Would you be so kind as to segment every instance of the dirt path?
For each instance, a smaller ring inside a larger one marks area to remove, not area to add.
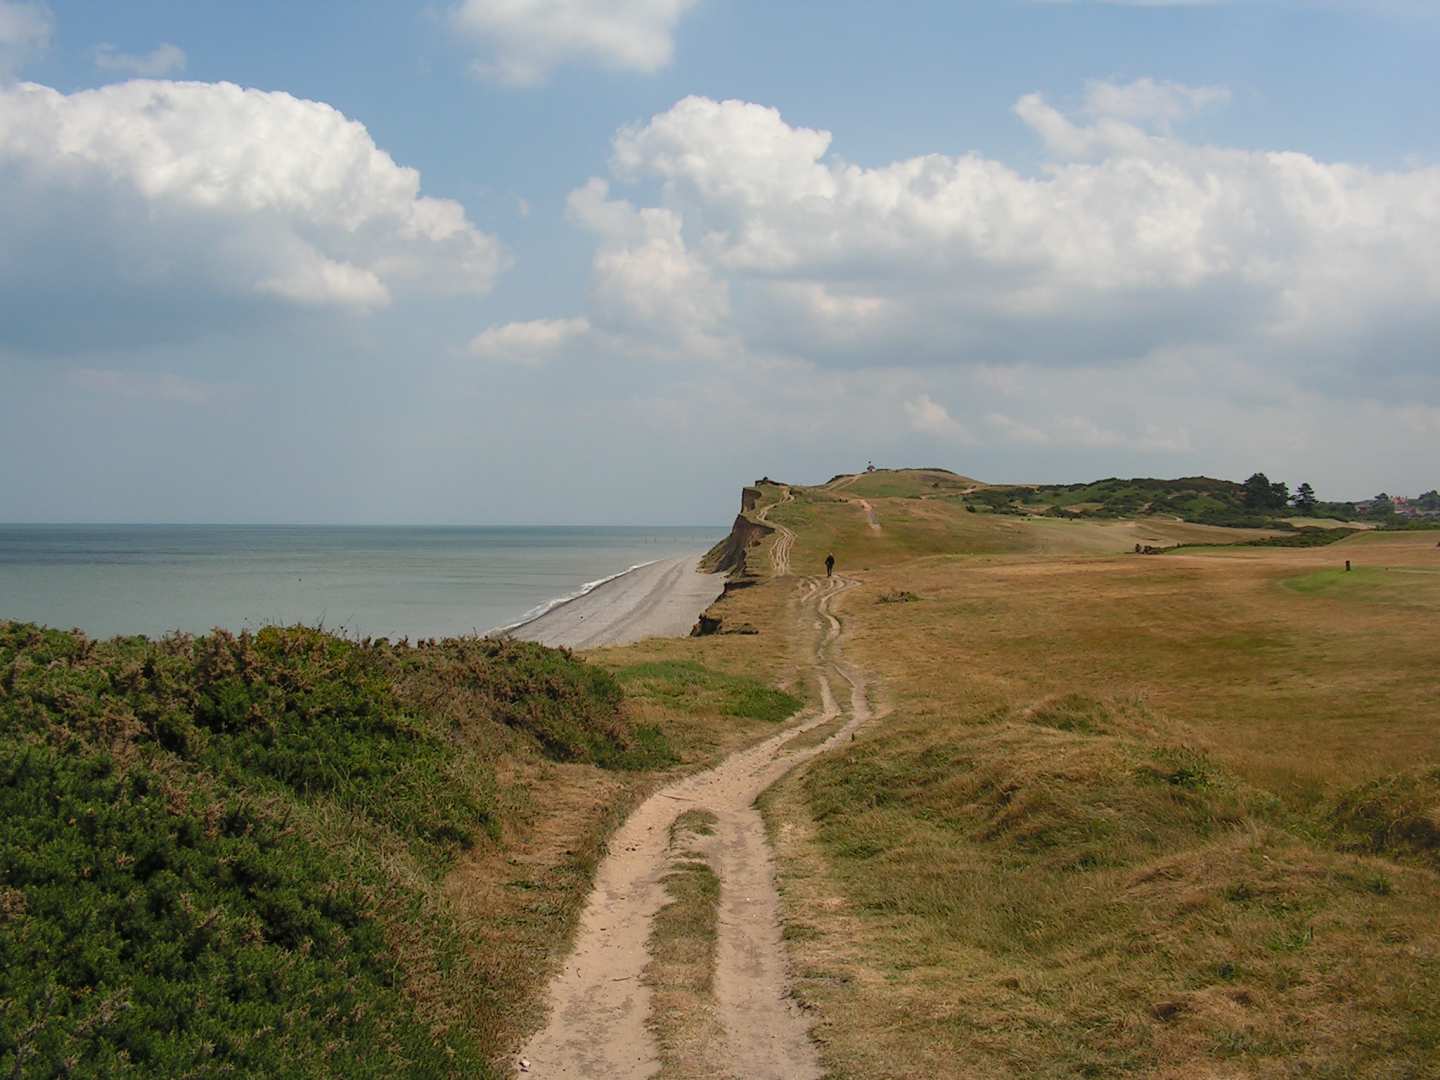
[[[871,718],[864,679],[840,657],[841,625],[833,610],[836,599],[860,583],[841,577],[803,580],[794,597],[795,617],[816,628],[813,666],[823,706],[760,744],[731,756],[714,769],[670,784],[644,802],[615,834],[581,918],[573,951],[549,990],[549,1022],[520,1052],[531,1077],[649,1078],[660,1068],[648,1020],[651,996],[641,977],[649,957],[646,946],[653,917],[667,899],[662,881],[669,867],[669,827],[684,810],[709,810],[717,816],[714,833],[699,847],[721,880],[715,991],[717,1015],[725,1031],[725,1071],[739,1080],[818,1080],[821,1072],[806,1020],[789,996],[772,858],[755,799],[789,770],[849,738],[854,729]],[[843,716],[847,721],[826,742],[810,747],[792,745],[795,736]],[[844,691],[845,705],[837,704],[835,689]]]
[[[868,526],[872,530],[878,532],[882,530],[876,513],[871,503],[864,499],[857,499],[857,501],[862,508],[866,516]]]
[[[783,497],[776,503],[766,506],[756,514],[756,519],[776,529],[777,535],[771,550],[772,574],[778,577],[788,576],[791,572],[790,558],[796,536],[793,531],[778,523],[768,521],[768,513],[777,506],[792,502],[794,498],[793,492],[787,488]]]

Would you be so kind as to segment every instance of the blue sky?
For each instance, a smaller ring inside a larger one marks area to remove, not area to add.
[[[0,2],[0,520],[698,523],[724,520],[741,484],[763,474],[811,482],[865,464],[941,464],[996,482],[1263,471],[1341,498],[1440,485],[1440,129],[1433,123],[1440,10],[1429,2],[1040,3],[770,4],[700,0],[449,0],[426,7],[396,3]]]

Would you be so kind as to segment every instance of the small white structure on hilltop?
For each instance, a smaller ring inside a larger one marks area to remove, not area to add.
[[[868,473],[873,473],[878,470],[872,460],[867,465],[865,472]]]

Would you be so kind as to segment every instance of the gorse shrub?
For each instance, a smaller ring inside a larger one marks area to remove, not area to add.
[[[616,763],[631,747],[633,736],[621,713],[622,691],[614,679],[602,669],[575,661],[568,653],[525,642],[484,639],[449,639],[428,644],[424,654],[402,657],[401,664],[413,677],[404,682],[414,700],[436,705],[435,698],[459,693],[471,712],[484,715],[534,739],[551,758],[564,761],[584,761],[608,766]]]
[[[468,1036],[426,1014],[404,988],[415,957],[397,955],[387,919],[424,924],[427,958],[428,969],[477,989],[450,917],[426,900],[415,874],[437,882],[459,852],[499,831],[494,760],[503,748],[619,768],[670,759],[659,730],[632,728],[623,715],[621,688],[611,676],[564,653],[529,644],[470,639],[411,644],[347,640],[306,628],[103,641],[23,624],[0,623],[0,999],[0,1075],[491,1075],[483,1053]]]
[[[90,1075],[349,1074],[375,1064],[427,1074],[443,1074],[449,1055],[413,1017],[398,988],[399,973],[362,889],[346,882],[345,865],[295,836],[283,821],[243,799],[138,765],[122,770],[106,754],[8,743],[0,755],[0,815],[7,824],[0,845],[0,876],[9,899],[0,927],[0,1071],[10,1076]],[[473,1061],[474,1049],[460,1040],[450,1050]]]

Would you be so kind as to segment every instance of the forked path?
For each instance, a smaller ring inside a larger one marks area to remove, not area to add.
[[[669,869],[669,830],[679,813],[706,809],[716,815],[715,832],[700,845],[721,882],[714,1006],[725,1034],[723,1071],[740,1080],[817,1080],[822,1074],[806,1020],[789,995],[773,861],[755,799],[792,768],[843,741],[871,717],[864,680],[842,660],[839,647],[841,625],[832,608],[838,596],[858,585],[853,579],[804,579],[795,598],[796,616],[816,630],[813,659],[822,705],[803,720],[755,746],[734,754],[709,771],[673,783],[646,800],[614,835],[580,920],[574,949],[548,991],[548,1023],[521,1051],[531,1077],[649,1078],[661,1067],[656,1045],[648,1025],[652,997],[643,979],[652,919],[667,900],[663,880]],[[843,717],[846,722],[819,746],[795,746],[794,736]]]

